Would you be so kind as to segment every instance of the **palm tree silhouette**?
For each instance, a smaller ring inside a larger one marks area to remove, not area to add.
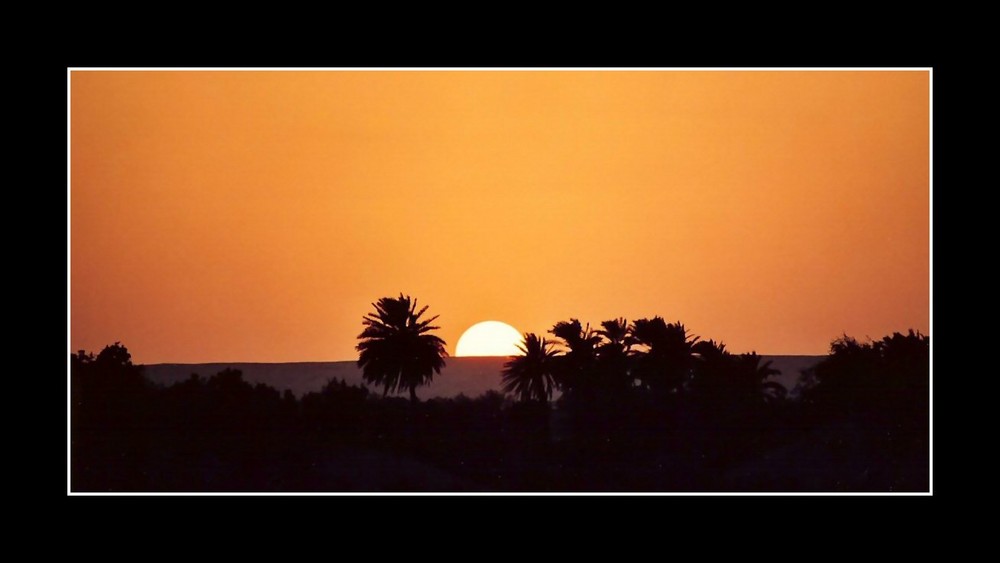
[[[696,357],[693,369],[693,375],[687,387],[687,391],[691,392],[697,397],[710,400],[721,400],[737,394],[743,390],[737,389],[736,373],[734,356],[727,350],[724,343],[710,339],[697,342],[691,348]]]
[[[698,357],[691,387],[694,392],[706,399],[751,405],[757,403],[770,403],[785,398],[787,391],[781,384],[768,380],[771,376],[780,375],[780,371],[771,367],[771,361],[761,363],[762,357],[754,353],[735,355],[726,350],[725,344],[710,340],[697,342],[692,348]]]
[[[356,348],[360,352],[357,366],[363,368],[363,377],[365,381],[384,388],[383,395],[405,388],[409,390],[411,402],[417,403],[416,386],[431,383],[434,373],[439,373],[447,358],[446,344],[440,337],[428,333],[440,327],[430,325],[438,316],[421,321],[420,318],[426,310],[427,305],[416,312],[417,301],[401,293],[399,298],[384,297],[372,304],[376,313],[369,313],[363,318],[364,330],[358,337],[360,341]]]
[[[502,377],[502,388],[505,393],[513,393],[522,401],[526,402],[534,399],[541,403],[546,403],[551,397],[554,383],[553,376],[554,362],[557,352],[553,349],[554,343],[548,341],[543,337],[539,337],[533,333],[525,333],[523,342],[517,346],[525,355],[513,356],[504,366]]]
[[[578,319],[573,318],[568,321],[563,321],[557,322],[549,332],[563,340],[568,348],[570,353],[583,357],[588,357],[593,356],[595,347],[599,344],[600,340],[599,336],[592,330],[589,323],[584,327]]]
[[[633,349],[631,352],[634,358],[634,372],[644,387],[661,392],[670,392],[682,388],[690,378],[694,362],[694,347],[700,337],[690,335],[682,323],[666,323],[663,318],[657,316],[651,319],[645,318],[635,320],[632,324],[632,335],[635,344],[642,345],[646,349]]]
[[[784,399],[787,395],[787,389],[779,383],[774,381],[767,381],[770,377],[781,374],[780,370],[771,367],[772,361],[761,363],[762,357],[755,352],[747,354],[741,354],[736,360],[736,366],[737,380],[749,399],[771,403]]]
[[[599,353],[614,355],[626,354],[634,343],[636,343],[634,338],[631,333],[631,328],[625,318],[618,318],[601,322],[602,329],[595,332],[607,341],[602,343],[598,346]]]
[[[602,329],[597,330],[596,334],[603,337],[604,341],[597,346],[597,357],[600,367],[599,374],[600,384],[605,392],[613,392],[626,390],[632,387],[633,381],[630,373],[629,358],[629,351],[636,342],[631,332],[631,328],[626,318],[618,318],[601,322]]]
[[[597,346],[602,338],[592,330],[588,322],[585,328],[578,319],[573,318],[568,321],[561,321],[555,324],[549,332],[562,340],[568,350],[557,359],[556,382],[563,390],[571,392],[581,390],[591,384],[595,376],[597,353]]]

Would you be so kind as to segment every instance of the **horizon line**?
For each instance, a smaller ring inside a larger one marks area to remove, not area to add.
[[[133,365],[194,365],[217,364],[286,364],[329,363],[356,363],[357,359],[344,359],[342,360],[301,360],[279,361],[167,361],[159,361],[135,363]],[[790,357],[794,356],[807,357],[820,357],[829,355],[829,353],[816,354],[800,353],[792,353],[776,354],[756,352],[758,356],[767,357]],[[454,356],[450,355],[445,358],[446,360],[459,359],[481,359],[488,358],[503,359],[513,357],[509,355],[487,356]],[[752,351],[748,352],[735,353],[735,355],[746,353],[755,353]]]

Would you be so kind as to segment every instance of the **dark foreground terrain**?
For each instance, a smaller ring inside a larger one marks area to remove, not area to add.
[[[680,392],[660,393],[637,386],[568,393],[552,404],[534,401],[516,402],[498,393],[411,402],[336,381],[301,397],[260,383],[250,385],[238,370],[224,370],[209,377],[194,376],[168,386],[150,383],[122,345],[111,345],[98,354],[74,354],[71,363],[72,384],[70,486],[72,492],[653,492],[924,492],[929,490],[929,370],[926,338],[910,333],[863,345],[846,338],[834,343],[830,357],[805,374],[795,394],[762,393],[728,380],[712,381],[705,370],[700,384],[692,380]]]

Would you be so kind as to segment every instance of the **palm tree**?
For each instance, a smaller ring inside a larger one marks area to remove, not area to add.
[[[772,403],[784,399],[787,395],[787,388],[775,381],[767,381],[773,376],[780,375],[782,371],[771,367],[772,361],[761,363],[762,357],[755,352],[747,354],[741,354],[737,360],[738,380],[744,383],[748,397],[752,400],[761,401],[765,403]]]
[[[727,349],[724,343],[712,339],[699,341],[691,347],[696,357],[693,369],[693,375],[686,389],[698,397],[714,400],[738,394],[736,375],[736,359]]]
[[[602,329],[595,332],[607,341],[602,343],[598,346],[598,352],[603,354],[616,356],[627,353],[635,341],[631,333],[631,328],[625,318],[619,318],[601,322]]]
[[[396,393],[401,387],[409,390],[411,402],[417,403],[416,386],[431,383],[434,374],[444,367],[447,354],[444,340],[428,332],[440,328],[430,325],[438,316],[421,321],[420,318],[426,310],[427,305],[417,311],[417,300],[400,294],[399,298],[384,297],[372,304],[376,313],[369,313],[363,319],[364,330],[358,337],[360,341],[356,348],[359,352],[358,366],[363,369],[363,377],[365,381],[384,388],[383,396],[391,392]]]
[[[588,322],[585,328],[579,320],[574,318],[569,321],[561,321],[555,324],[549,332],[562,340],[568,351],[557,358],[556,382],[565,391],[572,392],[582,390],[592,383],[596,372],[597,347],[601,339],[591,328]]]
[[[690,335],[682,323],[666,323],[663,318],[658,316],[651,319],[637,319],[632,324],[632,336],[635,342],[646,349],[633,349],[631,353],[635,360],[635,373],[644,387],[663,393],[681,389],[690,379],[694,362],[694,346],[700,337]]]
[[[599,337],[591,328],[588,322],[585,328],[578,319],[573,318],[568,321],[561,321],[555,324],[549,332],[563,340],[569,349],[569,353],[582,357],[592,357],[594,353],[594,349],[600,341]]]
[[[632,388],[633,382],[629,367],[629,352],[635,341],[631,333],[631,328],[626,318],[618,318],[601,322],[602,328],[595,332],[605,340],[597,346],[597,358],[600,366],[599,373],[602,386],[606,392],[613,392],[626,390]]]
[[[504,364],[502,379],[502,388],[505,393],[513,393],[522,401],[536,400],[540,403],[546,403],[551,397],[554,383],[553,378],[554,359],[558,353],[553,349],[554,343],[547,341],[544,337],[540,338],[534,333],[525,333],[523,343],[518,345],[518,349],[522,351],[524,355],[514,356]]]
[[[733,405],[740,403],[748,405],[763,403],[771,403],[783,399],[787,393],[786,389],[779,383],[767,380],[772,376],[779,375],[780,371],[771,367],[771,361],[761,363],[762,357],[754,353],[735,355],[726,350],[725,344],[709,340],[696,343],[693,348],[698,357],[692,387],[694,392],[705,399],[728,402]]]

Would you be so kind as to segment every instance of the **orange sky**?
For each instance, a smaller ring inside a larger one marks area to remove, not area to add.
[[[822,354],[841,332],[862,338],[915,328],[929,334],[929,71],[711,71],[310,71],[72,71],[70,78],[70,340],[71,348],[96,351],[117,340],[127,345],[136,362],[353,360],[362,317],[378,297],[406,292],[429,305],[452,352],[461,332],[480,320],[502,320],[523,331],[543,333],[557,321],[575,317],[596,324],[607,318],[657,316],[683,321],[694,334],[726,342],[728,350],[777,354]]]

